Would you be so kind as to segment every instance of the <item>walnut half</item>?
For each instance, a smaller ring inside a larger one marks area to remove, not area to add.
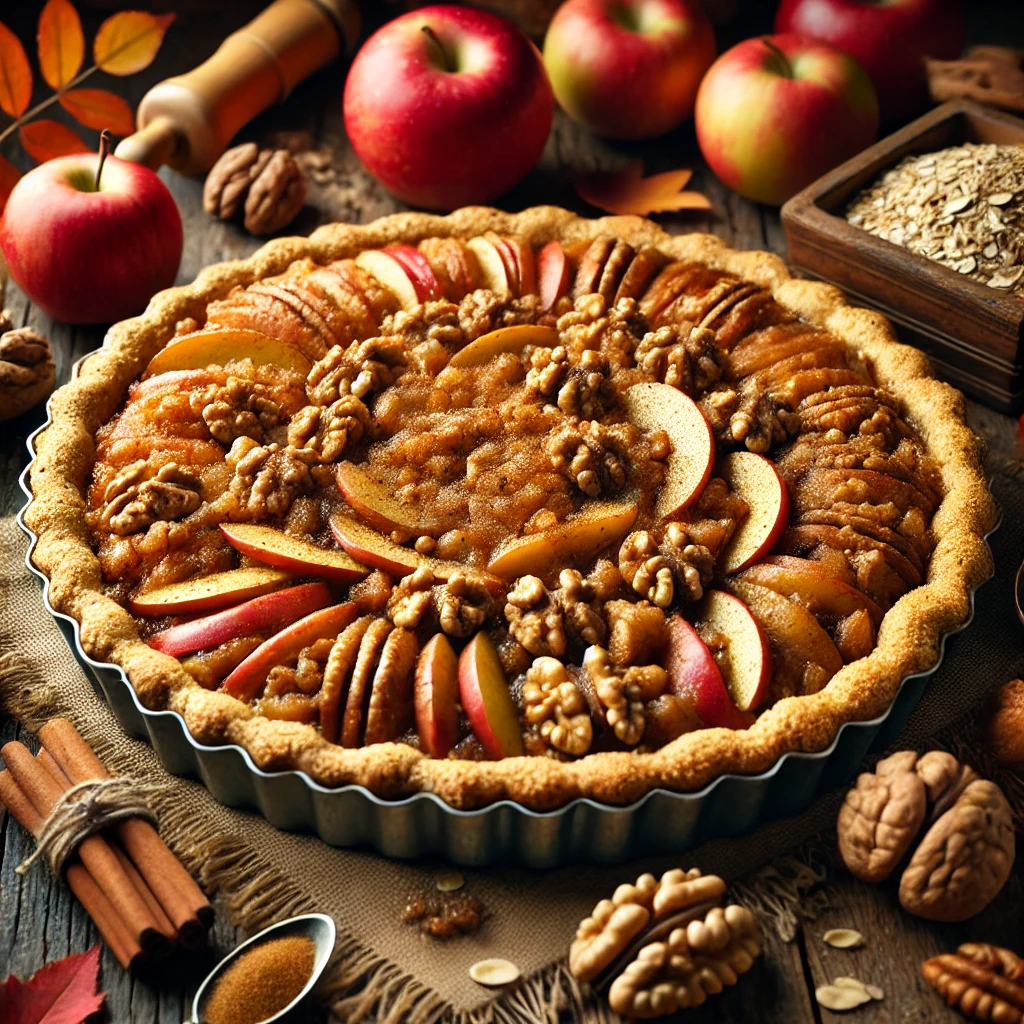
[[[48,340],[29,328],[12,329],[8,313],[4,311],[0,316],[0,420],[7,420],[23,414],[36,405],[46,396],[54,385],[56,369]]]
[[[556,751],[573,756],[581,756],[589,750],[593,737],[593,728],[585,699],[561,662],[550,656],[535,659],[527,673],[522,693],[525,706],[525,718],[532,725],[538,727],[541,737]]]

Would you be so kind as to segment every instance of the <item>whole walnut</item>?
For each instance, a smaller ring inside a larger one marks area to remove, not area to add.
[[[882,882],[911,854],[898,886],[900,901],[906,910],[925,919],[950,922],[965,920],[977,914],[993,900],[1010,876],[1015,854],[1012,812],[1001,789],[946,752],[932,751],[919,758],[914,751],[901,751],[879,762],[874,773],[863,773],[848,793],[837,822],[839,852],[852,874],[866,881]]]
[[[48,341],[30,328],[13,329],[7,310],[0,313],[0,420],[10,419],[23,414],[43,400],[54,385],[56,369]]]

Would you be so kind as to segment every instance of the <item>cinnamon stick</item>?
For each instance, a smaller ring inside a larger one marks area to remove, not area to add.
[[[194,948],[204,941],[205,932],[213,923],[213,910],[202,891],[150,823],[139,819],[130,819],[115,826],[115,833],[178,932],[180,943],[186,948]],[[110,774],[103,763],[70,722],[63,718],[53,718],[39,730],[39,738],[44,747],[72,783],[108,778]]]
[[[104,942],[124,969],[128,968],[142,957],[142,950],[136,936],[132,935],[90,873],[81,863],[71,862],[64,874],[69,888],[95,924]],[[33,836],[37,836],[44,820],[8,770],[0,771],[0,800],[15,820]]]
[[[156,956],[166,955],[170,949],[169,941],[160,931],[156,921],[105,839],[99,835],[92,835],[78,846],[78,856],[130,931],[137,936],[142,949],[147,955]],[[29,799],[39,815],[46,818],[62,794],[61,787],[46,768],[38,762],[23,744],[10,741],[0,752],[14,780]]]

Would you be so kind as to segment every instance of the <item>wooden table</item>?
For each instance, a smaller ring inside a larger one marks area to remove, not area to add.
[[[951,1022],[963,1019],[940,1004],[916,971],[922,960],[969,940],[992,941],[1022,950],[1021,914],[1024,909],[1024,879],[1019,869],[995,905],[963,927],[933,926],[902,913],[892,889],[862,885],[845,876],[829,886],[830,907],[788,945],[770,939],[757,986],[746,984],[683,1018],[692,1024],[760,1021],[789,1024],[840,1019],[815,1005],[813,989],[840,974],[850,974],[882,986],[887,999],[844,1016],[851,1021]],[[687,165],[696,169],[692,185],[712,197],[713,217],[662,217],[668,231],[710,230],[738,248],[762,248],[785,254],[785,243],[776,210],[756,206],[725,190],[702,165],[689,126],[654,144],[615,146],[598,141],[558,114],[543,160],[527,181],[500,202],[512,211],[537,203],[553,203],[586,212],[570,187],[565,172],[617,166],[641,156],[652,171]],[[18,825],[0,817],[0,981],[10,970],[25,979],[45,962],[88,948],[98,940],[94,929],[67,889],[39,867],[20,878],[14,870],[30,848]],[[300,87],[285,105],[263,116],[244,136],[259,139],[274,130],[305,130],[331,151],[337,174],[333,187],[312,186],[311,201],[291,230],[304,233],[329,220],[365,221],[401,209],[361,168],[345,138],[339,109],[343,70],[335,67]],[[221,916],[213,936],[213,949],[144,977],[128,977],[105,952],[100,982],[107,995],[108,1019],[123,1024],[178,1024],[188,1016],[191,997],[204,974],[241,936]],[[250,17],[261,4],[217,4],[231,11],[198,11],[193,0],[170,32],[156,65],[134,78],[104,84],[123,91],[134,104],[153,82],[186,69],[211,52],[226,33]],[[203,214],[200,182],[164,170],[162,175],[178,202],[187,231],[178,281],[187,282],[205,265],[251,253],[260,242]],[[52,339],[60,384],[67,380],[74,361],[101,343],[103,329],[70,327],[50,321],[12,284],[6,299],[16,325],[29,324]],[[0,515],[14,514],[23,501],[16,479],[26,463],[25,437],[43,421],[41,408],[6,424],[0,438]],[[1024,8],[994,0],[971,7],[973,38],[1024,46]],[[995,454],[1017,456],[1016,423],[973,404],[972,423],[989,437]],[[826,928],[839,926],[857,928],[869,939],[864,949],[850,953],[831,950],[820,939]],[[24,41],[34,40],[38,4],[27,4],[3,16]],[[770,16],[753,0],[744,35],[770,28]],[[26,737],[14,722],[0,722],[0,742]],[[86,33],[90,39],[101,16],[85,13]]]

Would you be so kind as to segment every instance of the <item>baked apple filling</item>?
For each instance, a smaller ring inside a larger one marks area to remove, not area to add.
[[[884,611],[926,578],[932,546],[931,520],[942,496],[938,473],[895,398],[875,382],[868,361],[830,333],[796,318],[764,289],[727,273],[612,240],[534,250],[526,241],[489,234],[469,239],[433,238],[323,265],[308,260],[209,304],[205,323],[185,322],[129,391],[123,410],[98,431],[87,521],[108,594],[131,610],[150,646],[178,659],[198,686],[234,697],[268,719],[306,723],[345,748],[400,741],[432,757],[499,758],[524,753],[571,760],[598,751],[653,750],[702,727],[746,728],[776,700],[818,692],[845,663],[870,655]]]

